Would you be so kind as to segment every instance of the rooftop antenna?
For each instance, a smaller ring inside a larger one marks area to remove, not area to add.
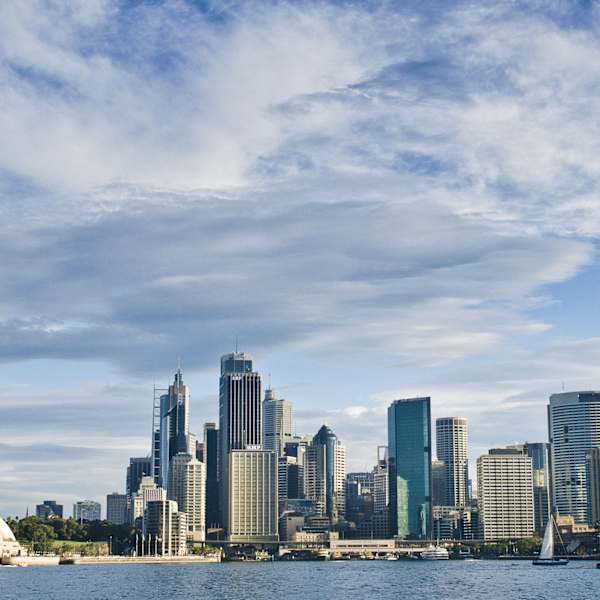
[[[238,351],[238,335],[236,335],[235,338],[235,352],[237,355]]]
[[[271,382],[271,373],[268,373],[268,381],[269,385],[268,389],[270,390],[272,389]]]

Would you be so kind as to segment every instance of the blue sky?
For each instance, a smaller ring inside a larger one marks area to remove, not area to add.
[[[180,357],[192,395],[192,427],[199,433],[205,420],[216,420],[219,355],[233,349],[235,336],[279,394],[295,403],[298,433],[313,433],[326,421],[347,445],[350,469],[370,468],[378,445],[386,442],[385,408],[395,398],[431,394],[435,416],[464,415],[470,419],[472,459],[494,445],[545,439],[545,404],[550,393],[564,389],[597,388],[600,375],[597,239],[600,233],[599,13],[595,2],[527,2],[227,2],[82,0],[69,2],[33,0],[0,5],[0,283],[0,514],[20,514],[46,497],[66,503],[123,489],[127,457],[148,452],[152,384],[167,385]]]

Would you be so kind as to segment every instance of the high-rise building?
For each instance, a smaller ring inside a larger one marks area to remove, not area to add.
[[[232,450],[229,454],[229,507],[228,540],[234,543],[265,543],[278,541],[277,458],[275,452],[257,449],[247,449],[245,450]]]
[[[91,500],[76,501],[73,506],[73,518],[78,521],[97,521],[101,520],[101,504]]]
[[[462,417],[447,417],[436,419],[436,447],[438,460],[443,461],[444,481],[443,506],[466,506],[469,500],[468,493],[468,432],[467,419]]]
[[[285,511],[289,499],[298,499],[304,497],[304,476],[303,465],[299,465],[297,457],[284,455],[278,458],[278,496],[280,513]]]
[[[333,523],[345,515],[346,449],[329,427],[323,425],[314,437],[306,450],[305,459],[305,485],[306,497],[314,502],[319,514],[328,518]]]
[[[432,484],[432,502],[433,506],[444,506],[446,495],[446,490],[445,467],[443,460],[432,460],[431,472]]]
[[[51,516],[63,517],[63,505],[57,504],[56,500],[44,500],[42,504],[36,505],[36,516],[39,518],[45,519]]]
[[[389,509],[389,484],[388,461],[388,452],[386,446],[378,446],[378,452],[377,463],[373,471],[373,489],[374,511],[377,513],[387,513]],[[381,450],[384,451],[382,456]]]
[[[534,443],[526,442],[523,446],[524,452],[532,459],[533,477],[533,483],[535,530],[538,535],[543,535],[550,515],[549,469],[549,462],[548,458],[549,450],[549,444],[545,443]]]
[[[477,461],[478,505],[481,532],[484,540],[497,540],[523,538],[532,536],[534,529],[533,477],[532,460],[526,453],[515,448],[491,449],[488,454],[481,456]]]
[[[233,450],[262,448],[262,414],[261,381],[260,375],[252,370],[252,358],[247,353],[237,352],[222,356],[219,399],[219,466],[221,525],[228,530],[230,500],[229,496],[230,480],[229,474],[230,454]]]
[[[586,474],[587,484],[588,506],[588,520],[590,525],[594,527],[600,527],[600,447],[596,447],[587,451],[586,456]]]
[[[205,540],[205,465],[190,454],[182,453],[174,456],[171,460],[167,493],[169,499],[177,502],[178,510],[187,514],[188,539],[194,542],[200,542]]]
[[[561,515],[572,515],[576,523],[585,524],[589,522],[586,464],[586,453],[594,447],[600,446],[600,392],[587,391],[554,394],[550,396],[548,411],[549,433],[551,448],[551,476],[553,507]]]
[[[265,450],[274,450],[279,458],[283,455],[285,443],[291,440],[294,434],[292,404],[284,399],[277,399],[272,389],[268,388],[265,393],[265,398],[263,404],[263,445]]]
[[[107,494],[106,499],[107,515],[106,519],[111,523],[116,524],[124,524],[128,522],[128,495],[114,492],[111,494]]]
[[[138,491],[131,496],[129,510],[130,523],[140,526],[144,517],[148,502],[156,500],[167,500],[167,493],[165,489],[157,486],[152,476],[145,476],[141,479]]]
[[[430,397],[395,400],[388,409],[388,455],[390,510],[390,531],[392,535],[407,539],[429,539],[432,531],[431,474],[431,418]]]
[[[165,556],[178,556],[187,554],[186,540],[187,536],[187,514],[178,511],[177,502],[170,500],[152,500],[147,503],[146,515],[144,519],[144,535],[147,542],[147,550],[149,554],[159,554]]]
[[[214,423],[205,423],[204,428],[204,459],[206,470],[206,530],[220,527],[219,494],[218,465],[219,446],[218,441],[218,436],[219,432]]]
[[[170,461],[177,454],[182,453],[195,454],[195,438],[189,433],[189,388],[184,384],[181,371],[179,368],[175,375],[173,384],[169,386],[167,394],[160,396],[160,426],[159,431],[160,435],[159,442],[160,447],[159,460],[160,464],[158,485],[167,486]]]
[[[128,498],[131,499],[132,495],[138,492],[142,477],[152,475],[152,470],[151,457],[131,457],[127,468],[126,483],[126,493]]]

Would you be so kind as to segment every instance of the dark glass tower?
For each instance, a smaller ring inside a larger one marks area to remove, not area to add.
[[[391,535],[409,539],[429,539],[431,535],[432,518],[431,491],[431,426],[430,397],[397,400],[392,403],[388,409],[389,486]]]
[[[206,510],[205,515],[206,529],[220,527],[219,498],[218,465],[218,436],[219,432],[214,423],[205,423],[204,430],[204,460],[206,467]]]
[[[219,501],[221,512],[221,525],[226,528],[228,521],[229,483],[229,455],[232,450],[256,449],[262,447],[262,400],[260,375],[252,370],[253,366],[251,355],[241,352],[225,354],[221,359],[221,368],[219,402],[219,455],[218,459],[220,496]]]

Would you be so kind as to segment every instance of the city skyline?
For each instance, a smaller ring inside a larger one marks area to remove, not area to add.
[[[0,312],[0,513],[23,513],[45,498],[57,498],[69,511],[74,502],[124,490],[123,467],[131,457],[147,455],[152,387],[168,387],[180,357],[192,404],[189,428],[201,439],[204,422],[217,422],[218,357],[239,347],[252,352],[265,387],[270,373],[274,392],[294,404],[297,431],[313,435],[326,422],[348,448],[348,472],[371,468],[377,446],[385,442],[386,409],[394,399],[430,396],[433,419],[459,415],[468,418],[471,477],[477,456],[512,443],[546,442],[546,402],[552,393],[600,388],[599,283],[600,191],[596,80],[599,10],[595,3],[537,2],[535,8],[505,0],[484,7],[468,2],[234,2],[87,0],[83,2],[9,2],[0,7],[0,125],[1,303]]]

